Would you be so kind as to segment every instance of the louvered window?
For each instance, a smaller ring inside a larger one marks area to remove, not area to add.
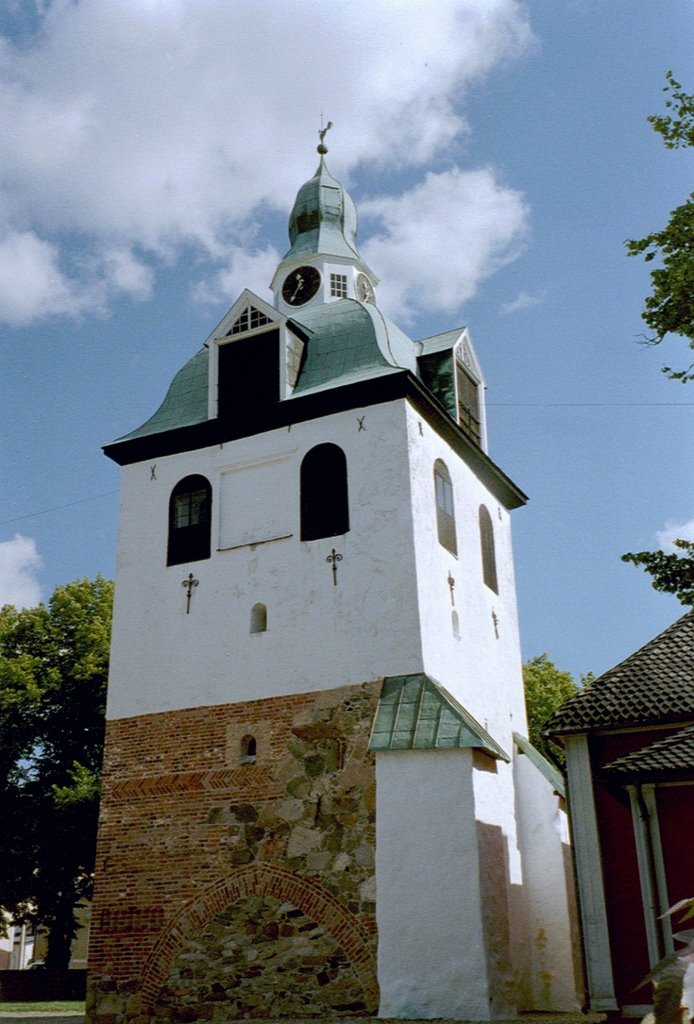
[[[457,359],[455,363],[456,371],[457,411],[459,424],[475,444],[481,445],[481,427],[479,393],[479,384]]]

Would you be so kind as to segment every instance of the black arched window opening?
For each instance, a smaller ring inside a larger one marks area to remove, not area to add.
[[[172,491],[169,506],[169,523],[167,557],[167,565],[173,565],[210,558],[211,506],[211,487],[208,480],[200,475],[191,475],[181,480]]]
[[[441,545],[447,549],[450,553],[457,556],[457,545],[455,515],[452,484],[450,474],[443,460],[437,459],[434,465],[434,477],[438,539]]]
[[[241,738],[239,764],[255,764],[257,755],[257,742],[254,736],[248,734]]]
[[[498,595],[498,587],[496,563],[494,535],[492,519],[487,507],[482,504],[479,509],[479,522],[483,578],[485,584]]]
[[[341,448],[331,443],[324,443],[313,448],[305,456],[301,464],[300,485],[301,540],[307,541],[344,534],[349,531],[349,513],[346,457]]]

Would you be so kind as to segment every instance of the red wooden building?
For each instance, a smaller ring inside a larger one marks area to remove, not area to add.
[[[566,749],[569,809],[572,827],[590,1009],[596,1011],[619,1011],[626,1016],[641,1016],[652,1000],[649,985],[638,986],[651,967],[674,948],[670,918],[661,915],[677,901],[694,895],[694,612],[686,615],[558,709],[545,725],[546,734]]]

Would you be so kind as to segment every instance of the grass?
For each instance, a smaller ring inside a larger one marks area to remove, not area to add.
[[[53,1013],[76,1012],[84,1013],[85,1009],[85,1005],[84,1001],[59,1001],[28,1002],[23,1001],[19,1002],[8,1002],[0,1001],[0,1014],[23,1013]]]

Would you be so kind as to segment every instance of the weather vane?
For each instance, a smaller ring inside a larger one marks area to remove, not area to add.
[[[321,155],[327,154],[328,150],[324,143],[324,138],[327,132],[333,125],[332,121],[328,121],[327,125],[319,130],[319,134],[320,142],[317,148],[318,153]],[[322,116],[321,118],[321,125],[322,123]]]

